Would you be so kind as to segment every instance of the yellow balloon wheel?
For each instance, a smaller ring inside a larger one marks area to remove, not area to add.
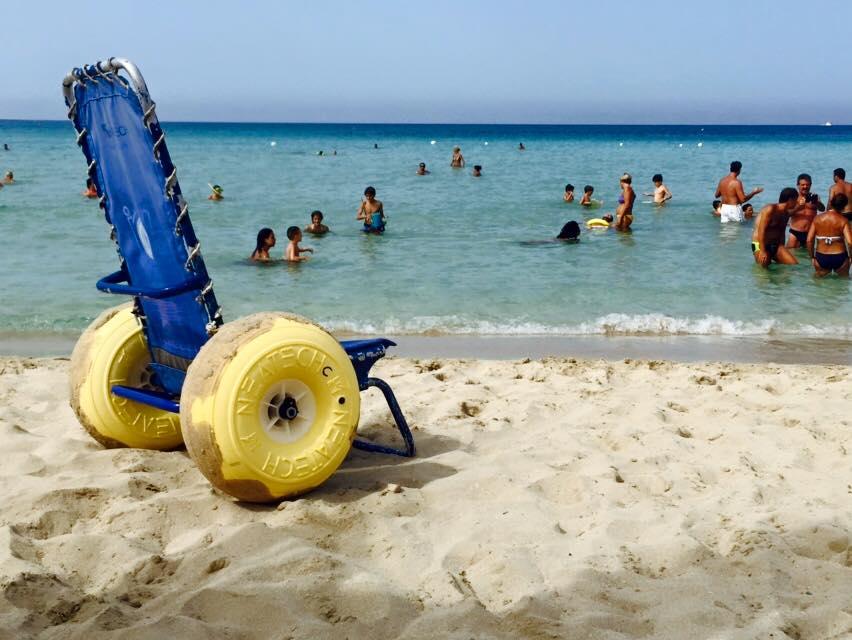
[[[126,304],[106,310],[91,324],[79,339],[72,354],[70,379],[71,393],[71,405],[80,422],[95,439],[106,447],[129,447],[166,450],[182,445],[179,417],[175,414],[112,395],[111,390],[112,385],[125,385],[140,388],[150,387],[150,357],[142,328],[132,312],[132,304]]]
[[[189,368],[181,399],[181,421],[188,452],[213,485],[238,499],[263,503],[303,493],[321,484],[339,467],[351,447],[360,415],[360,394],[354,369],[341,345],[324,329],[296,316],[262,312],[225,325],[202,349]]]

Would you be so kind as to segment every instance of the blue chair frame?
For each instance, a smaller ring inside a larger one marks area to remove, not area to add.
[[[62,82],[66,105],[88,165],[88,174],[95,186],[119,256],[120,270],[101,278],[96,285],[100,291],[134,297],[134,314],[140,319],[151,358],[152,378],[161,391],[116,385],[110,389],[114,395],[179,414],[180,394],[188,366],[203,345],[224,323],[180,187],[152,101],[138,68],[129,60],[113,58],[73,70]],[[384,380],[370,376],[371,367],[396,343],[384,338],[340,341],[354,368],[361,392],[373,387],[381,390],[405,445],[402,449],[355,439],[352,446],[362,450],[408,457],[416,455],[413,436],[391,388]]]

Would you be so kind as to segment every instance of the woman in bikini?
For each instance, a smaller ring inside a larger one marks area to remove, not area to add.
[[[806,241],[806,246],[817,276],[822,277],[834,272],[843,277],[848,277],[850,268],[849,247],[852,246],[852,229],[849,222],[842,214],[848,203],[848,197],[841,193],[834,196],[831,201],[829,210],[824,213],[817,215],[810,227]]]
[[[460,149],[461,148],[457,146],[453,148],[453,152],[450,166],[453,168],[463,168],[465,165],[465,161]]]
[[[628,231],[633,221],[633,207],[635,202],[636,196],[635,192],[631,186],[632,178],[630,174],[624,173],[620,179],[620,185],[622,190],[622,194],[618,200],[619,203],[616,209],[615,224],[615,228],[620,231]]]

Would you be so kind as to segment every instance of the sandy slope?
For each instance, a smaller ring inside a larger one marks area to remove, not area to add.
[[[339,472],[315,493],[277,507],[243,506],[213,492],[185,454],[101,449],[78,425],[67,404],[67,361],[0,360],[0,501],[0,638],[163,638],[518,638],[840,638],[852,633],[852,475],[849,456],[850,370],[842,367],[551,361],[522,362],[386,360],[377,370],[392,383],[415,428],[421,455],[412,462],[354,451]],[[389,437],[388,419],[373,396],[364,406],[361,432],[370,437]]]

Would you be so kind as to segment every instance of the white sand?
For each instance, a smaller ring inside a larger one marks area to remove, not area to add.
[[[391,382],[415,430],[420,455],[412,461],[355,451],[324,487],[281,508],[238,504],[214,492],[184,453],[102,449],[81,429],[67,405],[67,361],[0,359],[0,502],[0,638],[457,638],[842,638],[852,633],[852,473],[850,469],[850,369],[845,367],[549,361],[521,362],[387,360],[376,371]],[[369,437],[390,437],[389,421],[374,392],[364,406],[361,432]]]

